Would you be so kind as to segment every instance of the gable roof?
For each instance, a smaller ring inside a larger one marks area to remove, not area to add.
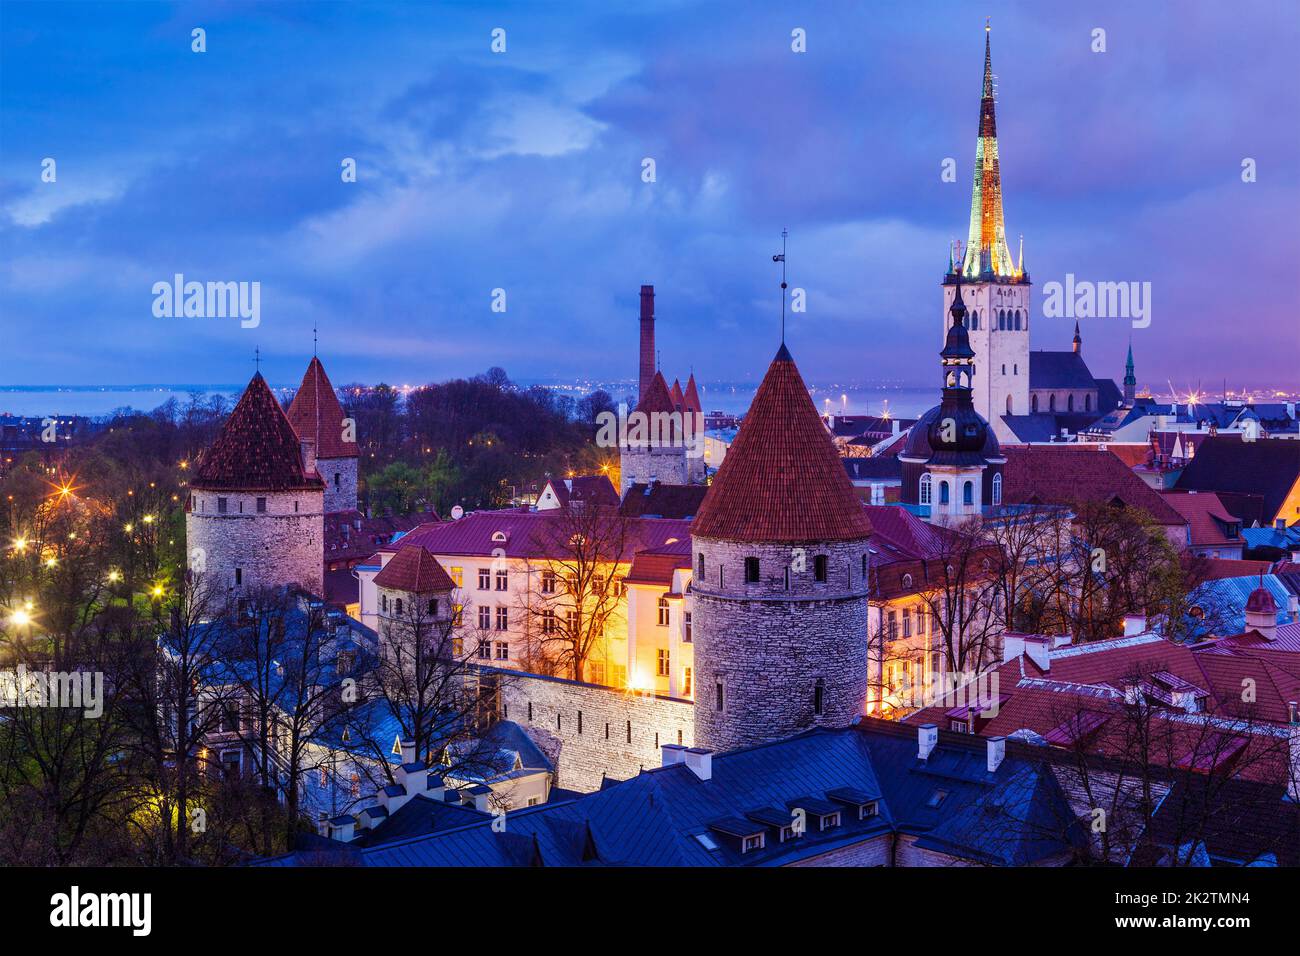
[[[709,487],[703,485],[685,485],[667,484],[655,481],[648,483],[633,483],[625,493],[619,511],[621,515],[631,517],[654,517],[680,519],[690,519],[696,515]]]
[[[1240,546],[1245,542],[1240,533],[1240,520],[1229,512],[1213,492],[1166,492],[1160,496],[1187,520],[1190,527],[1190,542],[1193,547],[1212,546]],[[1235,538],[1225,535],[1223,525],[1238,526]]]
[[[1031,351],[1029,367],[1029,389],[1097,389],[1097,384],[1080,353],[1071,351]]]
[[[417,543],[401,546],[374,578],[374,584],[378,587],[421,594],[427,593],[450,592],[456,585],[431,553]]]
[[[1162,526],[1186,526],[1186,520],[1116,456],[1110,452],[1062,444],[1005,447],[1003,501],[1009,503],[1069,504],[1082,501],[1111,502],[1117,499],[1126,506],[1144,509]]]
[[[261,374],[256,373],[210,447],[202,455],[191,488],[218,490],[273,491],[324,488],[319,474],[304,472],[300,439]]]
[[[771,543],[838,541],[865,538],[871,533],[871,525],[792,358],[784,343],[774,358],[693,522],[692,536]]]
[[[698,413],[702,412],[702,407],[694,376],[692,371],[688,379],[683,398],[685,411]]]
[[[289,407],[287,416],[299,437],[315,442],[316,457],[328,459],[359,456],[357,442],[344,440],[344,411],[318,357],[313,357],[304,375],[302,382]]]
[[[1203,440],[1175,484],[1176,489],[1261,494],[1269,520],[1277,514],[1300,475],[1300,442],[1292,439],[1259,439],[1255,441],[1242,441],[1236,436],[1217,436]]]
[[[572,502],[594,502],[598,507],[615,508],[620,500],[612,482],[606,474],[578,476],[564,479],[558,478],[549,479],[547,483],[561,506],[566,507]]]

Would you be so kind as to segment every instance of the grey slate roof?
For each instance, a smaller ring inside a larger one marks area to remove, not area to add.
[[[1092,389],[1097,387],[1096,381],[1082,357],[1081,353],[1070,351],[1030,351],[1029,384],[1030,389]]]

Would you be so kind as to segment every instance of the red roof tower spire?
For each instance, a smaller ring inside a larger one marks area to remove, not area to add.
[[[871,535],[870,522],[786,346],[781,344],[692,524],[692,536],[741,541],[788,543],[861,539]]]

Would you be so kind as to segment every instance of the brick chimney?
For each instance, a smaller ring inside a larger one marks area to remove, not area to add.
[[[642,285],[640,292],[640,321],[639,382],[638,403],[644,398],[655,373],[654,310],[654,285]]]

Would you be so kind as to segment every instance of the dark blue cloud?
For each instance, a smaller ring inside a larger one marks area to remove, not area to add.
[[[761,5],[740,1],[703,4],[178,4],[3,4],[0,50],[0,309],[11,346],[9,382],[241,381],[257,345],[273,378],[296,379],[317,323],[334,379],[421,382],[503,364],[516,378],[631,377],[638,285],[656,283],[664,361],[669,373],[735,380],[759,375],[774,347],[780,306],[770,256],[790,227],[792,282],[809,290],[809,313],[791,318],[790,344],[810,380],[930,382],[939,340],[939,288],[949,238],[966,235],[984,21],[961,3]],[[1022,235],[1037,287],[1064,276],[1153,282],[1154,323],[1134,335],[1140,378],[1160,382],[1293,382],[1298,326],[1290,310],[1300,172],[1294,135],[1300,100],[1289,66],[1300,28],[1277,4],[1199,2],[1170,9],[1111,2],[1082,8],[995,3],[993,38],[1008,232]],[[180,271],[195,279],[261,281],[264,321],[253,331],[226,320],[158,320],[151,315],[151,285]],[[1129,328],[1099,319],[1085,327],[1085,349],[1097,372],[1119,376]],[[1044,320],[1035,325],[1035,347],[1064,347],[1070,323]],[[38,181],[44,156],[58,158],[58,184]],[[208,30],[208,53],[189,52],[192,27]],[[807,29],[808,53],[790,53],[791,28]],[[489,52],[492,28],[507,29],[507,54]],[[1258,161],[1259,182],[1240,182],[1242,158]],[[357,159],[358,182],[339,181],[342,158]],[[1090,32],[1106,29],[1107,53],[1090,52]],[[492,289],[507,290],[507,313],[490,311]],[[656,160],[657,183],[640,182],[643,158]],[[940,163],[957,160],[958,182],[941,182]]]

